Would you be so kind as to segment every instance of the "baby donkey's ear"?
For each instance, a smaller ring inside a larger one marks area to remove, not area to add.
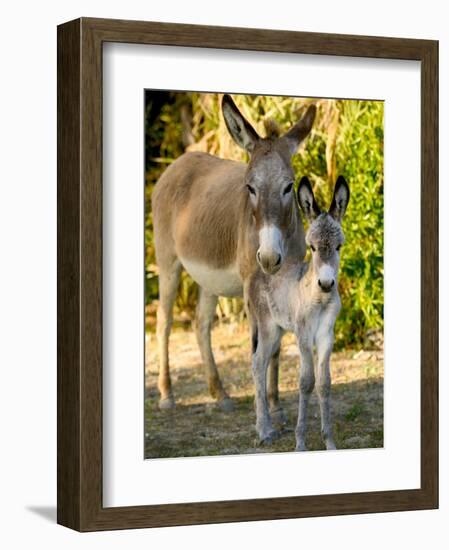
[[[311,185],[309,180],[305,175],[300,181],[297,194],[298,198],[299,204],[307,220],[310,222],[320,215],[321,212],[315,199]]]
[[[339,176],[336,183],[334,191],[333,199],[329,211],[329,213],[336,221],[341,222],[347,208],[348,203],[350,198],[350,192],[348,184],[343,176]]]

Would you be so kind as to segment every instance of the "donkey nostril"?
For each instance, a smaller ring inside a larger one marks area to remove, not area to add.
[[[258,261],[261,262],[260,251],[257,251],[257,252],[256,256]]]
[[[282,258],[281,255],[278,255],[278,259],[275,264],[275,266],[279,266],[281,262]]]
[[[319,278],[318,280],[318,284],[321,289],[325,292],[329,292],[334,285],[335,284],[335,280],[327,281],[322,282]]]

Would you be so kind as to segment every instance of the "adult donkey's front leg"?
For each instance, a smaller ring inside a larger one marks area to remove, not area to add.
[[[252,328],[252,340],[253,344],[252,355],[252,370],[255,387],[256,421],[256,429],[260,444],[271,444],[279,435],[279,433],[273,426],[269,410],[267,391],[267,370],[274,350],[278,349],[280,341],[280,332],[279,328],[271,324],[261,324],[260,322]]]
[[[268,372],[268,396],[269,408],[273,422],[277,425],[283,427],[287,424],[287,417],[282,406],[281,406],[279,398],[279,369],[280,349],[280,345],[274,352],[270,361]]]
[[[216,399],[221,409],[227,412],[232,411],[234,405],[222,385],[216,365],[212,350],[211,341],[211,330],[214,318],[218,298],[214,295],[208,293],[200,287],[196,313],[195,331],[202,359],[207,371],[209,391],[212,397]]]

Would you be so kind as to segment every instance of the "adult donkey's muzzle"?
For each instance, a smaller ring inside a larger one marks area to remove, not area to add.
[[[279,271],[282,264],[283,256],[283,241],[281,232],[275,225],[269,225],[262,228],[259,233],[259,243],[260,245],[256,255],[257,261],[264,272],[271,275]]]
[[[269,274],[273,274],[277,272],[280,268],[282,263],[282,255],[279,253],[265,254],[261,254],[260,249],[257,253],[257,260],[260,266],[265,273]]]

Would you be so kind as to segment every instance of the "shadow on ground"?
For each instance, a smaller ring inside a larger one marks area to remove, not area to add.
[[[172,381],[177,406],[174,410],[162,411],[158,410],[157,369],[154,340],[150,337],[147,342],[147,363],[146,376],[147,396],[145,406],[145,458],[204,456],[293,451],[295,447],[294,432],[298,407],[298,356],[293,339],[286,337],[282,347],[280,378],[280,397],[288,418],[287,431],[268,448],[256,446],[254,399],[254,390],[249,362],[247,335],[239,331],[231,336],[221,333],[222,329],[214,329],[214,338],[217,361],[223,382],[234,403],[234,412],[228,413],[221,411],[208,394],[206,379],[192,332],[180,331],[173,334],[170,348]],[[333,354],[331,364],[333,382],[332,389],[332,405],[334,424],[334,433],[337,449],[375,448],[383,446],[383,356],[382,352],[346,351]],[[324,450],[320,435],[320,420],[318,400],[314,392],[310,402],[307,446],[309,450]]]
[[[52,523],[57,523],[57,511],[55,506],[27,506],[27,510],[31,512]]]

